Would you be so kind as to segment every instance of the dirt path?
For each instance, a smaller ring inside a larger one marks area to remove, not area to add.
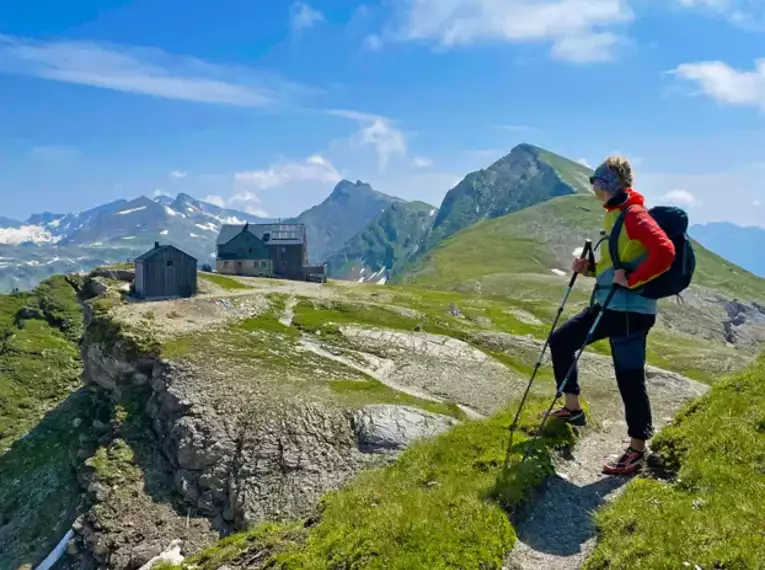
[[[617,455],[628,445],[626,426],[622,418],[621,408],[608,406],[608,417],[598,418],[602,426],[584,428],[582,438],[573,451],[573,457],[567,459],[560,457],[556,460],[556,475],[552,477],[535,493],[516,517],[514,524],[518,537],[515,549],[508,556],[506,567],[513,570],[572,570],[580,568],[596,543],[596,530],[592,515],[600,506],[620,495],[631,477],[612,477],[601,474],[602,467],[612,456]],[[649,371],[648,383],[654,418],[655,427],[659,429],[666,424],[686,400],[701,396],[709,387],[688,379],[653,368]],[[609,399],[619,398],[615,392]]]

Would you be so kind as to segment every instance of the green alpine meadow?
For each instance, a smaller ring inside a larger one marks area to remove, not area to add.
[[[557,393],[548,339],[554,320],[560,325],[590,305],[594,280],[580,274],[567,295],[575,250],[601,238],[604,209],[590,182],[596,173],[584,164],[526,143],[453,185],[439,207],[384,195],[365,182],[341,180],[325,200],[290,220],[234,219],[238,213],[186,195],[105,206],[97,224],[79,219],[91,240],[105,240],[129,215],[160,216],[145,226],[135,253],[122,246],[120,259],[48,277],[0,296],[0,569],[29,570],[52,555],[55,570],[192,570],[299,569],[474,570],[678,568],[759,569],[765,559],[765,395],[765,280],[693,241],[696,263],[692,284],[678,297],[663,298],[645,350],[647,389],[656,430],[640,469],[627,475],[604,475],[603,464],[628,444],[625,413],[614,370],[618,349],[602,339],[585,349],[578,364],[585,426],[545,417]],[[256,239],[274,248],[270,268],[326,263],[327,282],[247,275],[263,267],[249,250]],[[219,254],[224,228],[241,222],[240,243]],[[211,235],[168,246],[159,230]],[[151,297],[148,290],[193,283],[192,293]],[[181,261],[192,253],[200,269],[183,275]]]

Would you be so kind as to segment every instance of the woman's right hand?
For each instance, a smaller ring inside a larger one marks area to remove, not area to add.
[[[579,258],[575,258],[572,263],[572,271],[576,273],[586,274],[589,266],[589,262],[587,259]]]

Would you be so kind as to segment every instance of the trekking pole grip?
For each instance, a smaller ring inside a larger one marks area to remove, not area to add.
[[[585,244],[580,255],[580,259],[586,259],[592,250],[592,242],[590,239],[586,239]],[[571,277],[569,284],[569,289],[573,287],[579,273],[574,272]]]

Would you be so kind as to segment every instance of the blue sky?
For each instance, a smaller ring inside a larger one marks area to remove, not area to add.
[[[34,211],[75,212],[113,199],[182,191],[232,207],[275,216],[290,216],[322,200],[340,177],[367,180],[381,191],[438,205],[446,191],[467,172],[486,166],[523,141],[593,164],[615,151],[631,157],[637,174],[636,187],[652,200],[687,205],[695,222],[722,220],[765,227],[765,58],[765,20],[765,7],[757,0],[311,0],[302,3],[289,0],[71,0],[64,10],[53,0],[0,2],[0,215],[24,219]]]

